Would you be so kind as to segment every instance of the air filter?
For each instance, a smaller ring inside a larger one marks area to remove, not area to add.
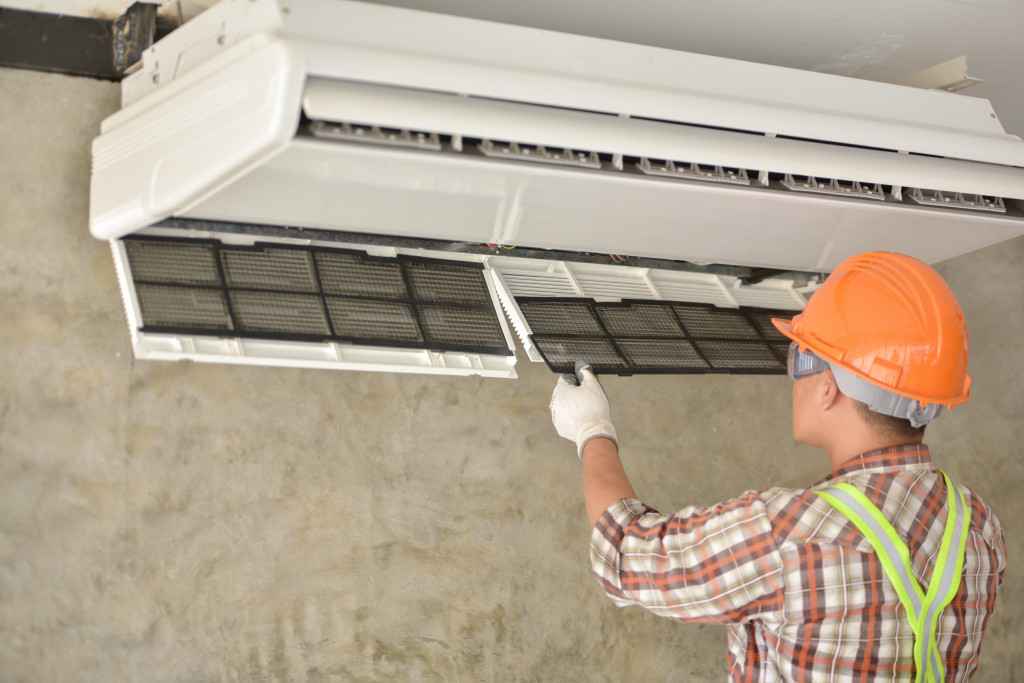
[[[623,374],[672,373],[785,374],[788,340],[771,325],[771,317],[792,317],[793,311],[750,308],[726,309],[705,304],[681,302],[625,300],[620,302],[600,303],[590,299],[516,297],[516,303],[531,331],[530,338],[551,370],[558,373],[572,372],[576,359],[586,359],[599,372]]]
[[[407,348],[512,356],[479,263],[408,257],[378,258],[359,251],[265,243],[249,247],[227,245],[219,241],[160,237],[131,237],[123,240],[131,277],[139,305],[142,332],[203,335],[250,339],[320,342],[331,341],[384,347]]]

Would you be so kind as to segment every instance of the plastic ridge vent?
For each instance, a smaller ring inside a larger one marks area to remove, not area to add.
[[[155,237],[130,237],[123,240],[141,314],[141,332],[317,342],[331,341],[389,347],[468,352],[512,356],[488,289],[481,264],[409,257],[377,258],[358,251],[277,244],[230,246],[217,241]]]
[[[661,373],[688,374],[717,373],[746,374],[785,374],[789,340],[779,333],[770,322],[772,317],[791,317],[794,312],[752,308],[726,309],[704,304],[677,302],[628,300],[611,303],[598,303],[591,299],[569,298],[517,298],[516,302],[532,332],[530,338],[551,370],[560,373],[572,372],[576,360],[582,358],[592,362],[595,372],[624,375]]]

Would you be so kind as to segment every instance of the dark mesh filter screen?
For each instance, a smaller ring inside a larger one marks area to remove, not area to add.
[[[630,306],[602,306],[598,308],[598,312],[609,334],[616,336],[627,336],[641,330],[649,336],[659,336],[678,337],[684,334],[678,322],[671,309],[665,306],[638,304]]]
[[[716,341],[701,341],[695,342],[712,367],[730,369],[749,369],[772,370],[778,368],[779,362],[772,351],[771,347],[758,342],[726,341],[714,340]]]
[[[576,359],[585,359],[591,363],[596,371],[606,371],[624,368],[628,365],[618,352],[610,340],[601,340],[545,337],[533,339],[551,369],[557,372],[573,372]]]
[[[771,321],[772,317],[790,319],[795,313],[791,311],[781,315],[776,315],[770,314],[760,311],[752,312],[751,317],[755,325],[764,338],[773,341],[783,342],[788,350],[789,339],[778,330]]]
[[[413,307],[409,304],[385,301],[350,299],[327,297],[326,302],[331,320],[337,334],[341,336],[361,337],[371,339],[395,339],[407,341],[423,341]]]
[[[519,305],[531,328],[535,334],[545,334],[602,335],[604,332],[590,303],[581,301],[565,300],[534,300],[532,301],[522,301]]]
[[[216,254],[211,244],[204,243],[181,245],[168,244],[159,242],[134,240],[125,242],[130,269],[134,273],[144,273],[147,280],[165,283],[203,285],[220,287],[221,281],[216,261]]]
[[[214,241],[182,238],[133,237],[123,240],[140,305],[143,331],[206,334],[301,341],[337,341],[399,347],[511,355],[480,264],[405,257],[385,259],[350,250],[272,245],[237,247]]]
[[[144,321],[153,326],[210,329],[233,329],[230,315],[223,291],[203,288],[139,284],[136,288],[141,314]]]
[[[596,372],[639,373],[698,373],[713,372],[759,374],[784,374],[788,342],[771,326],[770,317],[791,317],[791,312],[747,308],[720,309],[704,304],[652,301],[626,301],[618,303],[602,303],[582,299],[520,298],[517,303],[532,331],[531,338],[551,369],[560,373],[571,372],[578,359],[590,361]]]
[[[629,364],[638,367],[707,369],[710,365],[701,358],[691,342],[680,339],[666,340],[661,339],[643,340],[632,340],[624,339],[618,341],[618,345]]]
[[[268,292],[232,291],[230,297],[238,330],[257,333],[264,332],[284,334],[319,335],[328,336],[330,332],[321,299],[317,296]]]
[[[353,296],[367,296],[397,299],[408,299],[408,292],[400,264],[380,261],[364,261],[356,255],[343,253],[322,252],[315,254],[323,289],[326,293]]]
[[[696,307],[681,305],[675,305],[673,309],[687,332],[692,337],[709,337],[758,339],[760,335],[757,330],[744,314],[737,310]]]
[[[479,346],[497,346],[504,342],[503,332],[494,314],[493,309],[447,306],[432,306],[424,305],[419,307],[419,315],[427,339],[441,344],[452,344],[460,339]]]
[[[226,283],[228,287],[316,293],[319,289],[310,253],[287,249],[271,249],[255,251],[230,251],[224,250],[220,251]]]
[[[478,273],[463,267],[421,263],[408,263],[406,271],[413,296],[417,299],[430,301],[490,305],[491,298],[484,281]]]

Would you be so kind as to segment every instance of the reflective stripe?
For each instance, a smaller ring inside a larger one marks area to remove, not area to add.
[[[921,618],[917,634],[926,633],[934,644],[938,615],[954,597],[959,585],[963,567],[969,518],[969,513],[961,492],[943,471],[947,489],[947,508],[950,512],[944,532],[938,558],[934,568],[925,602],[927,606],[926,612]],[[940,680],[943,672],[938,656],[937,645],[933,647],[935,660],[933,671],[937,672]],[[954,562],[949,562],[949,554],[955,542],[956,546]],[[926,650],[928,645],[917,644],[917,649]]]
[[[938,616],[955,595],[959,587],[963,566],[970,515],[961,491],[949,477],[940,470],[946,483],[948,517],[939,551],[926,595],[913,575],[909,549],[880,511],[863,493],[848,483],[841,483],[815,492],[852,522],[865,536],[871,544],[908,615],[908,620],[915,637],[914,656],[918,682],[934,683],[944,680],[944,673],[935,635]],[[949,562],[951,552],[955,552],[954,561]]]

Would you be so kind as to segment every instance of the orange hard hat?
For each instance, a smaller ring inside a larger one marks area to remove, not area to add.
[[[967,372],[968,338],[963,312],[953,293],[935,270],[925,263],[910,256],[887,252],[871,252],[854,256],[841,263],[814,294],[803,311],[790,320],[774,319],[773,323],[784,335],[831,363],[877,386],[925,405],[936,404],[950,406],[965,402],[969,397],[970,377]]]

